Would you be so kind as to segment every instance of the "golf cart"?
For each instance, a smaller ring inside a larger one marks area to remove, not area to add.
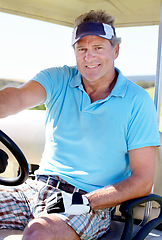
[[[152,1],[148,0],[143,1],[139,0],[133,2],[128,0],[104,1],[92,1],[87,0],[81,1],[77,0],[59,1],[52,0],[46,1],[42,1],[39,3],[35,0],[21,1],[17,0],[13,1],[12,0],[6,1],[0,0],[0,11],[11,13],[64,25],[71,26],[76,16],[91,9],[105,9],[113,15],[117,17],[116,27],[127,26],[133,26],[159,24],[159,48],[157,66],[157,73],[155,89],[155,103],[157,110],[157,117],[158,123],[160,118],[161,86],[162,78],[161,73],[161,41],[162,31],[161,27],[162,17],[160,17],[161,0],[156,0]],[[162,193],[161,184],[161,166],[162,156],[161,149],[159,147],[157,157],[157,167],[154,188],[152,194],[143,198],[132,200],[122,204],[119,208],[117,207],[113,217],[114,219],[112,222],[111,230],[104,236],[100,239],[149,239],[157,238],[162,239],[162,233],[159,225],[162,222],[161,209],[161,205],[162,201],[161,197]],[[44,136],[42,124],[44,117],[36,116],[45,114],[43,113],[30,112],[25,111],[24,112],[1,120],[1,128],[7,135],[2,132],[0,140],[14,155],[16,154],[12,149],[14,144],[8,136],[11,137],[23,151],[28,161],[29,165],[37,165],[40,159],[40,155],[44,141]],[[20,164],[20,173],[19,177],[13,180],[18,184],[23,182],[28,177],[28,165],[25,160],[25,158],[21,161],[22,154],[20,154],[20,149],[16,147],[19,154],[15,156]],[[0,239],[21,239],[22,235],[21,231],[0,230]],[[135,219],[135,223],[142,219],[141,214],[144,211],[144,219],[140,226],[134,225],[134,230],[141,229],[138,234],[133,238],[133,234],[132,230],[133,224],[133,219]],[[0,179],[6,183],[12,185],[12,180],[4,179]],[[26,119],[34,119],[29,126],[25,120]],[[149,222],[147,220],[153,218],[156,219]],[[28,137],[30,131],[33,135],[28,138]],[[30,117],[30,114],[35,114],[35,117]],[[151,230],[158,226],[159,226],[159,229]],[[146,208],[142,205],[146,202]],[[122,231],[125,224],[123,235],[122,236]],[[2,152],[2,156],[7,156]],[[162,137],[160,132],[161,141],[162,143]],[[32,178],[32,169],[30,175]],[[9,146],[7,142],[10,142]]]

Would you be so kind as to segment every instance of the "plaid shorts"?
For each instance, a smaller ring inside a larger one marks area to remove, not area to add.
[[[23,230],[28,223],[30,221],[34,218],[40,217],[46,214],[45,208],[47,199],[55,192],[62,191],[52,186],[40,181],[32,180],[28,180],[23,184],[16,187],[12,187],[0,186],[0,229],[18,229]],[[63,220],[75,230],[80,237],[80,239],[88,240],[93,239],[97,239],[103,235],[109,228],[110,224],[110,209],[103,209],[105,210],[91,211],[90,213],[79,215],[57,214],[57,216]]]

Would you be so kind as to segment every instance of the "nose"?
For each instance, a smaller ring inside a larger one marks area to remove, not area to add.
[[[95,55],[94,51],[92,50],[87,50],[85,54],[85,60],[88,62],[92,61],[94,59]]]

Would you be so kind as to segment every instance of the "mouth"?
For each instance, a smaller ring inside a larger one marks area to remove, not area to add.
[[[96,64],[94,65],[86,65],[86,68],[89,69],[94,69],[98,68],[101,64]]]

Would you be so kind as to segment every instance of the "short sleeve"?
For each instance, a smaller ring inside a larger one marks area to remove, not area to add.
[[[129,122],[128,129],[127,142],[128,150],[149,146],[158,146],[160,145],[159,134],[157,123],[156,113],[155,106],[151,98],[147,92],[143,92],[143,94],[139,96],[138,97],[134,103],[134,105],[132,109],[131,118]]]
[[[40,83],[45,89],[47,94],[47,98],[45,104],[47,105],[50,100],[53,99],[58,96],[64,85],[66,85],[65,82],[67,82],[69,78],[70,72],[69,68],[66,66],[62,67],[59,67],[46,69],[40,72],[33,78],[31,79],[33,80]]]

